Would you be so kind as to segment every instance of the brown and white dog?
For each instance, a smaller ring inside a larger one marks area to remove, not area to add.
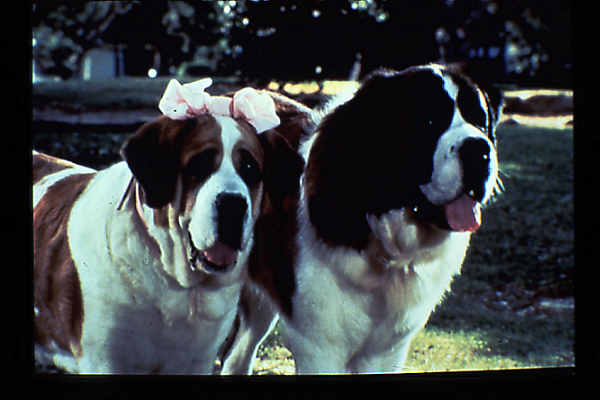
[[[287,215],[266,213],[257,226],[256,250],[251,257],[250,274],[254,283],[243,292],[255,305],[240,309],[238,335],[225,359],[223,371],[227,373],[250,373],[256,348],[280,314],[284,323],[283,340],[290,348],[299,373],[370,373],[402,371],[411,338],[425,323],[450,286],[453,276],[459,273],[471,235],[480,225],[480,208],[499,188],[494,132],[500,105],[500,92],[491,88],[485,91],[456,69],[432,64],[410,68],[401,72],[383,70],[373,73],[353,95],[335,101],[324,110],[315,130],[299,147],[306,163],[298,195],[297,209],[287,211]],[[268,292],[269,302],[260,296]]]
[[[124,160],[100,172],[38,153],[33,154],[34,187],[33,192],[35,353],[36,361],[45,365],[54,365],[73,373],[212,373],[216,356],[232,326],[237,310],[241,287],[247,276],[247,264],[253,244],[253,228],[260,216],[261,204],[266,202],[281,210],[287,195],[295,190],[304,166],[303,160],[281,135],[283,131],[297,136],[308,108],[281,96],[272,94],[282,124],[260,134],[245,119],[222,115],[202,114],[176,121],[163,116],[142,126],[125,144],[122,151]]]

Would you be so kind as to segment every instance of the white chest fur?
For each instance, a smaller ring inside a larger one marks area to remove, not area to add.
[[[406,210],[392,211],[378,219],[369,215],[369,224],[375,233],[370,240],[370,245],[361,252],[344,247],[331,248],[320,241],[309,220],[305,200],[302,196],[299,206],[298,260],[296,273],[297,287],[293,298],[294,312],[292,319],[285,320],[287,336],[299,373],[356,373],[401,372],[410,339],[426,322],[431,312],[448,289],[453,276],[459,273],[470,237],[468,233],[437,232],[432,242],[424,241]]]

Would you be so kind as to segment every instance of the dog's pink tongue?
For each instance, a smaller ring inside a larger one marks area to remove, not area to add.
[[[208,261],[216,265],[221,266],[226,266],[235,263],[237,259],[238,255],[238,251],[231,248],[225,244],[218,242],[208,249],[204,251],[204,255]]]
[[[445,212],[448,223],[454,231],[462,232],[464,231],[475,232],[479,227],[481,223],[481,217],[480,208],[477,202],[468,195],[464,194],[445,206]]]

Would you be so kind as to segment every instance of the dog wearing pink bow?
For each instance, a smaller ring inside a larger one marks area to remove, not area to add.
[[[158,106],[164,115],[144,125],[126,141],[122,150],[123,161],[100,172],[35,152],[33,156],[34,183],[33,196],[35,359],[44,366],[55,366],[68,372],[89,374],[122,373],[201,374],[212,373],[220,347],[226,342],[237,312],[240,292],[248,274],[248,262],[253,246],[254,230],[263,208],[284,212],[290,194],[297,190],[304,163],[280,133],[299,137],[310,109],[278,94],[246,88],[229,97],[213,97],[204,91],[213,82],[208,78],[186,85],[170,82]]]

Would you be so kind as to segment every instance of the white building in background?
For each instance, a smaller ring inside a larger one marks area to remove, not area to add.
[[[82,57],[79,73],[81,79],[86,80],[106,80],[116,78],[123,69],[118,66],[122,64],[119,59],[120,57],[113,46],[107,45],[105,46],[93,48],[85,52]]]

